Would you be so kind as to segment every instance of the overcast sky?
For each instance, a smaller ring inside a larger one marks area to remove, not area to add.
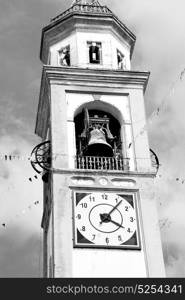
[[[184,116],[185,108],[185,76],[183,72],[185,68],[185,0],[100,0],[101,3],[107,5],[137,37],[135,49],[132,61],[132,69],[142,71],[152,71],[146,93],[146,109],[150,146],[157,153],[161,166],[155,182],[156,194],[164,253],[167,275],[173,277],[185,277],[185,217],[185,120]],[[29,155],[32,149],[40,140],[34,133],[42,66],[39,60],[41,29],[49,23],[50,18],[54,17],[70,6],[72,0],[0,0],[0,142],[0,155],[9,154]],[[0,160],[0,277],[36,277],[41,276],[42,265],[41,254],[42,245],[40,224],[42,213],[42,180],[34,178],[35,174],[26,158],[20,161],[8,161]]]

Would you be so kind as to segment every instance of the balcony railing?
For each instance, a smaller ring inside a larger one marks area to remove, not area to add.
[[[128,158],[118,157],[109,157],[81,156],[77,156],[76,159],[76,167],[77,169],[94,170],[115,170],[124,171],[129,170],[129,160]]]

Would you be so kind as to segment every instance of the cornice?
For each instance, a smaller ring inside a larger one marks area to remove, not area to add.
[[[115,86],[116,85],[121,88],[124,88],[125,86],[130,87],[134,85],[143,87],[143,91],[147,90],[146,89],[150,74],[150,72],[132,71],[113,70],[107,69],[96,69],[72,67],[60,67],[48,66],[44,65],[43,68],[43,79],[46,77],[50,84],[54,82],[66,85],[70,84],[77,85],[84,84],[88,86],[92,86],[95,84],[102,84],[106,87],[110,87],[111,89],[111,84]]]
[[[72,169],[54,169],[53,168],[52,173],[59,174],[63,174],[71,176],[73,175],[77,175],[82,176],[82,175],[97,176],[104,176],[106,175],[115,177],[116,176],[122,178],[128,179],[132,179],[134,177],[156,178],[156,173],[154,172],[146,172],[128,171],[122,171],[98,170],[90,170]]]

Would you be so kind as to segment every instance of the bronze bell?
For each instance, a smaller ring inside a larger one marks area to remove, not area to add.
[[[85,155],[88,156],[97,156],[112,157],[113,155],[113,150],[110,144],[107,143],[106,139],[105,134],[103,131],[103,130],[95,128],[90,132],[90,136],[87,148],[85,152]]]

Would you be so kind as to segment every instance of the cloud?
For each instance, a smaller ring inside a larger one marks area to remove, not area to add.
[[[9,178],[10,174],[9,170],[7,170],[9,169],[5,167],[2,169],[0,169],[0,177],[2,177],[2,178],[7,180]]]
[[[42,245],[41,236],[36,233],[34,234],[30,234],[22,227],[16,226],[13,228],[9,229],[0,237],[1,241],[0,254],[0,278],[11,277],[42,277]]]
[[[38,175],[38,181],[34,176],[35,174],[27,158],[33,148],[41,140],[34,135],[34,130],[38,100],[41,67],[38,56],[39,48],[40,32],[38,28],[40,24],[40,19],[36,13],[43,8],[37,0],[34,7],[33,2],[20,0],[16,1],[10,1],[0,2],[0,62],[1,66],[0,79],[0,88],[1,92],[0,99],[0,193],[0,242],[2,245],[0,253],[0,276],[18,276],[32,274],[38,276],[37,271],[37,261],[33,263],[36,251],[36,246],[31,246],[28,241],[30,239],[37,244],[42,214],[42,181]],[[4,155],[17,154],[21,156],[20,160],[5,161]],[[9,242],[12,244],[12,248],[8,249]],[[21,241],[17,235],[19,232],[21,236]],[[35,201],[39,201],[38,205],[34,205]],[[31,264],[25,258],[32,260]],[[28,178],[33,178],[32,183]],[[19,249],[14,249],[19,246],[20,245]],[[15,258],[13,262],[13,254]]]
[[[150,120],[151,113],[158,108],[165,98],[165,103],[158,115],[154,117],[148,126],[150,146],[158,155],[161,165],[156,182],[156,197],[158,201],[159,218],[167,221],[161,229],[166,266],[168,276],[185,276],[184,266],[185,262],[185,246],[182,238],[185,224],[183,213],[184,209],[184,203],[185,183],[182,184],[185,174],[184,162],[185,128],[184,116],[185,106],[184,96],[185,92],[185,77],[180,81],[180,73],[185,67],[185,20],[184,16],[185,4],[184,0],[154,0],[100,0],[101,3],[107,5],[123,22],[128,28],[136,34],[137,39],[132,61],[132,67],[136,70],[151,70],[151,75],[145,97],[147,118]],[[0,99],[0,153],[18,153],[22,155],[29,154],[34,146],[40,141],[34,134],[34,126],[38,100],[41,65],[38,58],[41,29],[50,19],[69,7],[72,1],[50,0],[19,0],[11,1],[1,1],[0,8],[0,41],[1,45],[0,56],[1,71],[0,76],[0,88],[1,92]],[[42,200],[42,186],[40,181],[28,181],[29,177],[33,177],[34,173],[27,161],[19,161],[7,162],[0,160],[0,190],[1,196],[0,203],[1,207],[0,214],[0,221],[9,225],[0,229],[0,238],[4,250],[0,252],[0,276],[16,276],[25,274],[38,274],[36,263],[27,264],[26,255],[32,260],[37,251],[38,243],[33,247],[34,241],[38,241],[42,209],[40,204],[29,211],[28,206],[36,199]],[[22,237],[20,244],[23,248],[18,250],[15,236],[16,230]],[[15,243],[13,247],[15,251],[15,262],[11,249],[6,253],[10,243]],[[22,262],[18,252],[19,250],[24,258]],[[17,217],[22,210],[27,212]],[[7,263],[10,257],[12,264]],[[171,89],[174,83],[175,89]],[[25,232],[21,229],[25,227]]]
[[[20,5],[18,8],[16,5],[13,1],[5,1],[1,3],[0,18],[0,39],[5,36],[9,34],[9,31],[13,31],[15,30],[15,26],[17,26],[17,22],[21,22],[19,21],[26,17],[25,12],[24,10],[21,10]],[[8,14],[8,19],[7,17]]]
[[[37,180],[34,176],[35,174],[28,159],[32,149],[32,144],[19,136],[4,136],[0,138],[0,196],[0,241],[1,245],[0,250],[0,277],[39,277],[41,274],[41,265],[40,263],[42,255],[41,242],[42,237],[41,233],[42,201],[42,181],[39,175]],[[19,155],[21,159],[7,160],[3,159],[5,154],[10,155]],[[31,176],[32,181],[28,181]]]
[[[10,137],[2,137],[0,140],[0,151],[1,155],[0,166],[1,173],[0,174],[0,192],[1,196],[0,203],[1,208],[0,213],[0,220],[1,224],[5,222],[8,227],[17,222],[21,227],[24,222],[24,226],[28,231],[33,232],[37,231],[40,226],[41,217],[42,197],[42,182],[39,176],[37,181],[35,178],[31,183],[29,180],[30,176],[33,179],[35,174],[27,157],[31,154],[32,145],[26,141],[19,137],[14,138]],[[8,155],[17,153],[20,155],[20,159],[8,160],[4,160],[4,155]],[[35,201],[39,201],[39,207],[35,208],[34,204]],[[31,206],[31,209],[28,207]]]
[[[185,267],[184,263],[185,259],[184,249],[179,250],[179,247],[177,247],[176,243],[170,243],[172,244],[167,243],[164,243],[163,250],[166,263],[166,270],[169,277],[184,277],[185,271]]]

